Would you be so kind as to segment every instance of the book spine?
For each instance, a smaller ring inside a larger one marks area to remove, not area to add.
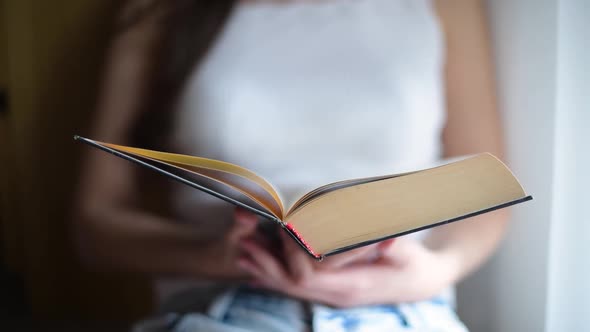
[[[323,260],[324,256],[317,253],[313,250],[309,244],[302,237],[293,226],[292,224],[282,222],[281,224],[282,226],[288,233],[292,238],[296,240],[299,245],[311,256],[315,259],[319,261]]]

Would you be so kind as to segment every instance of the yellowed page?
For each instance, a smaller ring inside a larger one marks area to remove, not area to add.
[[[244,168],[230,163],[206,158],[148,150],[106,143],[96,141],[99,143],[110,148],[133,155],[164,163],[173,167],[181,169],[210,178],[233,188],[244,194],[258,203],[267,209],[278,218],[282,220],[284,213],[284,208],[278,194],[272,186],[265,180],[253,172]],[[229,174],[249,181],[262,189],[264,193],[261,195],[260,191],[247,185],[233,177],[222,176],[215,172]],[[202,172],[202,170],[208,170],[212,172]]]
[[[382,180],[395,177],[404,175],[410,173],[400,173],[398,174],[388,175],[354,179],[335,182],[325,185],[324,185],[309,192],[292,204],[287,213],[287,216],[291,214],[300,207],[309,201],[320,196],[329,192],[345,188],[346,187],[353,186],[374,181]]]
[[[413,230],[526,197],[525,192],[511,172],[501,161],[489,154],[484,154],[446,165],[401,176],[348,187],[330,192],[315,198],[304,204],[287,217],[285,221],[293,226],[315,252],[322,254],[351,245]]]
[[[232,173],[227,173],[215,170],[200,168],[195,166],[179,165],[172,162],[165,162],[151,158],[143,157],[144,158],[191,173],[210,179],[227,186],[241,193],[262,207],[277,218],[281,219],[282,217],[281,207],[264,189],[253,182]],[[136,154],[130,154],[136,156]]]

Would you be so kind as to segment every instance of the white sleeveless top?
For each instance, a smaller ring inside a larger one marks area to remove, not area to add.
[[[288,193],[286,200],[326,183],[344,179],[393,173],[430,164],[441,155],[441,132],[445,118],[443,87],[443,44],[442,35],[430,0],[306,0],[282,2],[257,2],[238,5],[220,36],[207,56],[190,78],[180,100],[176,129],[176,143],[186,153],[232,162],[253,170],[264,177],[280,190]],[[202,229],[208,230],[222,219],[230,218],[225,203],[187,187],[177,189],[175,200],[179,214],[194,219],[195,214],[208,216],[200,221],[210,225]]]

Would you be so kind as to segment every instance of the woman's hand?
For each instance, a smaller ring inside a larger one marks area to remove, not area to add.
[[[243,270],[237,267],[237,259],[245,254],[241,249],[240,242],[248,240],[258,242],[256,228],[259,220],[257,216],[243,209],[236,208],[234,214],[234,222],[229,230],[227,231],[222,239],[213,241],[211,245],[206,248],[205,258],[200,262],[198,268],[200,274],[205,274],[212,278],[232,279],[238,277],[247,277]]]
[[[372,253],[364,257],[373,260],[358,259],[342,266],[325,266],[321,263],[316,263],[301,250],[290,238],[283,236],[286,266],[253,241],[241,241],[241,247],[248,255],[239,260],[239,266],[254,277],[253,285],[266,288],[287,294],[294,297],[339,307],[346,307],[371,304],[408,302],[427,299],[437,294],[454,281],[454,268],[451,257],[429,250],[419,242],[408,238],[398,238],[394,243],[386,241],[363,251]],[[378,257],[374,255],[375,251],[383,251]]]

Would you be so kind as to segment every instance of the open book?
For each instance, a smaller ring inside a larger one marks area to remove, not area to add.
[[[75,135],[74,139],[156,171],[192,187],[244,208],[277,223],[308,253],[316,259],[395,237],[456,221],[526,201],[531,199],[508,168],[500,160],[488,153],[480,154],[433,168],[406,173],[347,180],[328,184],[308,192],[289,206],[285,206],[275,188],[260,176],[242,167],[227,162],[191,156],[154,151],[100,142]],[[221,184],[240,194],[238,199],[192,180],[195,175]]]

